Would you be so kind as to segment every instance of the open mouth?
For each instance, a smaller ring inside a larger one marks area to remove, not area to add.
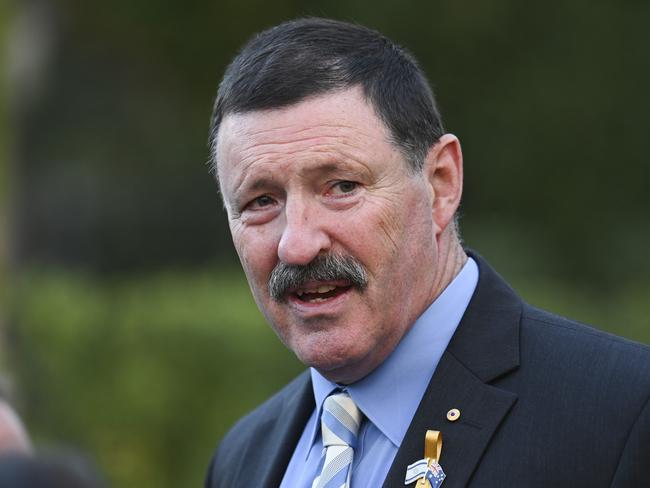
[[[318,303],[330,300],[348,291],[352,286],[348,284],[344,285],[326,284],[319,284],[317,285],[310,285],[293,291],[290,295],[302,302],[309,303]]]

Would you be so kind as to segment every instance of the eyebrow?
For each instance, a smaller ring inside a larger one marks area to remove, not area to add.
[[[276,187],[280,185],[271,178],[265,177],[255,178],[251,184],[241,185],[240,188],[244,187],[246,191],[265,189],[271,187]]]
[[[355,165],[349,163],[345,161],[338,161],[336,162],[330,161],[328,162],[319,163],[311,167],[303,168],[300,174],[307,173],[311,174],[324,175],[332,173],[341,172],[349,173],[361,177],[368,176],[369,173],[365,166],[359,164]],[[355,169],[355,166],[359,166],[363,169]]]
[[[247,199],[249,194],[261,190],[272,190],[279,189],[280,186],[278,182],[267,176],[261,176],[251,180],[248,184],[249,179],[244,177],[243,181],[233,191],[234,202],[239,205],[246,202],[242,201]]]
[[[367,178],[370,174],[366,167],[360,164],[356,165],[343,161],[337,160],[320,162],[301,168],[297,173],[300,178],[312,176],[321,177],[329,174],[338,173],[345,173],[360,178]],[[281,189],[281,185],[275,178],[271,177],[267,174],[263,174],[252,178],[248,177],[244,177],[240,184],[236,188],[233,193],[237,202],[243,195],[260,190],[274,190]]]

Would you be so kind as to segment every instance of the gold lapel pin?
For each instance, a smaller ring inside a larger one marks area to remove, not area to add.
[[[457,421],[460,418],[461,414],[460,410],[456,408],[453,408],[448,411],[446,416],[448,421],[453,422]]]

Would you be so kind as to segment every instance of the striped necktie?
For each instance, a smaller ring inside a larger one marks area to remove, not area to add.
[[[324,450],[322,461],[323,465],[320,475],[313,481],[312,488],[349,488],[352,462],[359,428],[362,419],[362,415],[354,402],[346,392],[340,392],[331,395],[325,399],[321,420],[321,426]]]

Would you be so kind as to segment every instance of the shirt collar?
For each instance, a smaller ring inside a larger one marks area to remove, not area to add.
[[[383,363],[363,379],[345,388],[363,413],[395,446],[399,447],[442,355],[455,331],[465,311],[478,282],[478,267],[475,261],[470,257],[456,277],[416,321],[394,350]],[[324,399],[340,386],[328,380],[311,367],[311,375],[316,407],[316,420],[311,437],[311,446],[315,442],[320,430],[320,416]]]

